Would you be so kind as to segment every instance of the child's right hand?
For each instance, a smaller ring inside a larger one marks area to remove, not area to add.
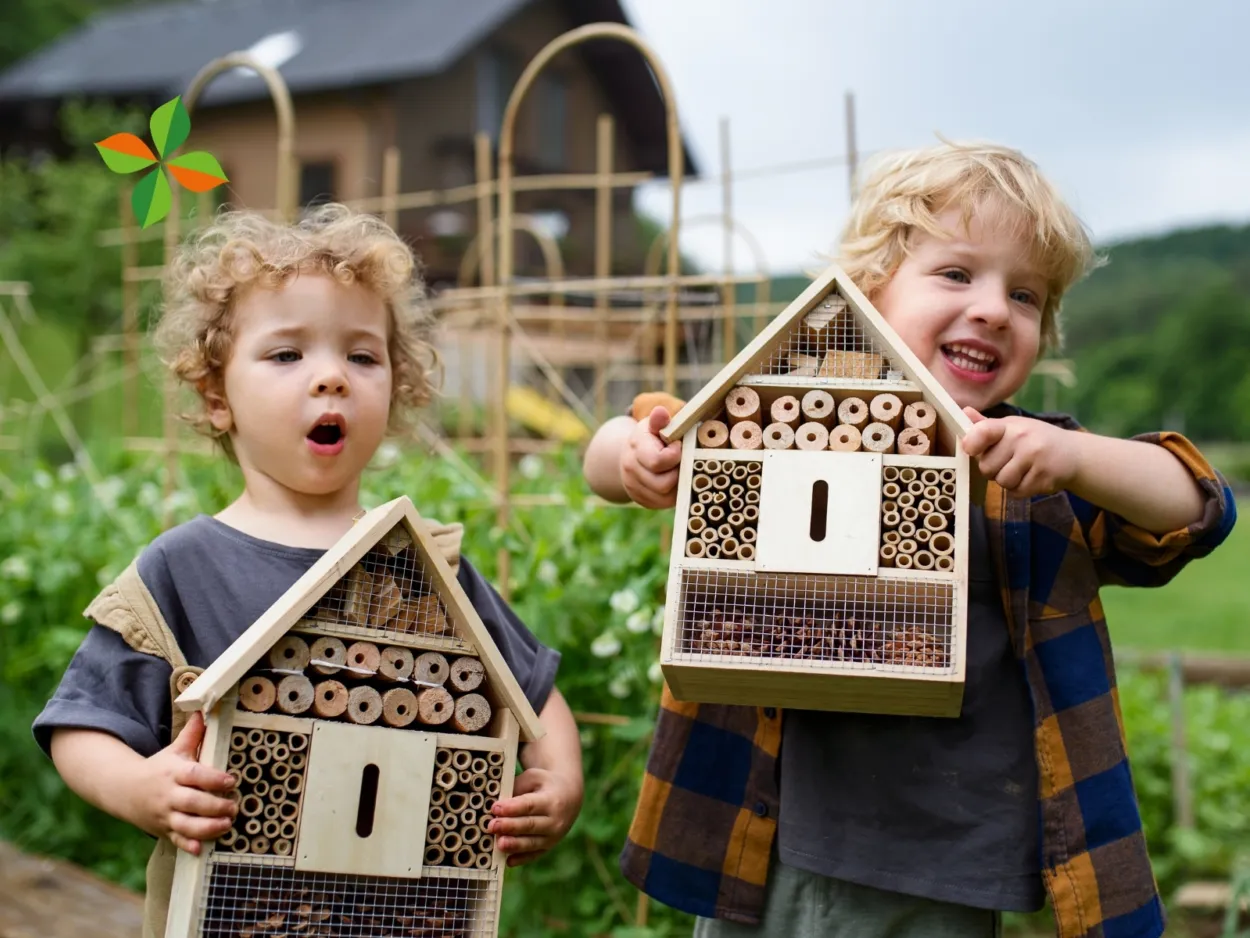
[[[675,505],[681,453],[681,441],[665,444],[659,433],[670,421],[671,417],[665,407],[655,407],[646,420],[639,422],[630,435],[621,457],[620,473],[622,485],[629,497],[639,505],[649,508],[666,508]]]
[[[179,735],[169,746],[146,759],[146,765],[132,792],[131,820],[150,834],[168,837],[176,847],[194,855],[200,852],[200,842],[217,838],[231,827],[238,808],[231,799],[217,796],[214,792],[229,792],[236,785],[230,775],[201,764],[198,760],[198,752],[204,736],[205,724],[201,713],[195,712]]]

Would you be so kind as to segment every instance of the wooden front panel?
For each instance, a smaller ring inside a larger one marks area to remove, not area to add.
[[[315,725],[308,766],[296,863],[298,870],[398,877],[418,877],[422,870],[426,826],[437,739],[435,734],[318,721]]]
[[[758,571],[860,575],[877,574],[880,513],[882,460],[880,454],[791,451],[764,452],[755,566]]]

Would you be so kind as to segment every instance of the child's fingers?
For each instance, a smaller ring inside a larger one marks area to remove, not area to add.
[[[535,836],[527,836],[523,837],[502,837],[496,841],[503,852],[510,855],[540,852],[548,849],[553,845],[550,838]]]
[[[171,839],[174,834],[200,841],[214,839],[218,837],[231,827],[231,819],[220,817],[199,817],[176,811],[170,815],[170,823]]]
[[[651,433],[658,435],[672,420],[667,409],[662,406],[656,406],[651,412],[648,419],[648,427]]]
[[[507,857],[507,865],[510,867],[520,866],[534,861],[543,856],[548,851],[545,849],[522,853],[512,854]]]
[[[651,439],[635,448],[636,460],[639,466],[649,471],[658,473],[673,469],[680,465],[681,455],[681,447],[675,443],[665,445],[659,440]]]
[[[176,832],[172,831],[167,835],[176,848],[184,851],[193,855],[199,855],[201,849],[201,845],[199,841],[192,838],[187,838]]]
[[[173,773],[175,782],[182,786],[207,791],[218,791],[223,792],[231,790],[234,786],[234,779],[227,773],[213,769],[200,763],[187,760],[180,764]]]
[[[1008,426],[1005,420],[998,419],[994,420],[985,419],[975,425],[965,436],[963,442],[963,448],[968,455],[975,457],[983,453],[1001,440],[1006,432]]]
[[[547,806],[541,792],[537,790],[532,790],[515,795],[508,799],[496,802],[491,811],[497,819],[507,818],[514,819],[529,819],[535,816],[545,814]]]
[[[233,801],[221,798],[200,790],[184,786],[178,789],[171,800],[171,808],[183,814],[207,818],[232,818],[238,813]]]

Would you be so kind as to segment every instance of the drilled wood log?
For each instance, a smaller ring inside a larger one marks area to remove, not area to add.
[[[699,426],[697,433],[697,443],[700,448],[707,449],[722,449],[728,445],[729,437],[729,427],[721,420],[704,420]]]
[[[454,691],[458,693],[467,693],[475,690],[482,684],[485,677],[485,670],[481,661],[476,658],[463,656],[456,659],[451,664],[449,681]]]
[[[314,688],[313,709],[316,716],[327,719],[334,719],[344,714],[348,704],[348,691],[345,685],[336,680],[325,680],[317,683]]]
[[[825,426],[827,430],[835,421],[836,410],[834,397],[827,391],[820,389],[814,389],[803,395],[801,406],[802,418],[803,422],[815,422]]]
[[[783,425],[793,430],[801,420],[800,401],[792,395],[782,395],[773,402],[769,411],[773,425]]]
[[[763,445],[765,449],[774,450],[788,450],[794,446],[794,432],[791,427],[783,423],[775,422],[766,427],[763,433]]]
[[[871,423],[865,427],[862,433],[862,446],[867,451],[877,453],[890,453],[894,451],[895,433],[889,426],[879,423]]]
[[[932,442],[936,430],[937,420],[936,410],[930,403],[919,401],[908,404],[903,413],[903,424],[905,428],[919,430]]]
[[[829,444],[829,432],[821,423],[810,422],[801,425],[795,433],[795,444],[797,449],[807,451],[818,451],[826,449]]]
[[[239,704],[250,712],[264,712],[268,710],[274,705],[276,698],[276,689],[272,681],[267,678],[258,676],[253,676],[244,679],[239,688]]]
[[[310,647],[310,664],[313,671],[320,675],[329,675],[338,671],[346,663],[346,646],[343,641],[334,637],[324,636],[316,639]]]
[[[444,687],[430,687],[417,694],[418,720],[424,725],[440,725],[452,718],[455,710],[455,703],[451,695]]]
[[[725,406],[731,428],[743,421],[759,422],[761,415],[761,406],[758,393],[752,388],[738,386],[731,389],[726,398]]]
[[[762,445],[762,431],[758,423],[750,420],[744,420],[734,424],[730,432],[730,440],[731,448],[738,450],[759,450]]]
[[[416,695],[406,688],[392,688],[382,696],[383,719],[386,724],[393,727],[403,727],[409,725],[417,718],[418,710]]]
[[[476,733],[485,727],[491,718],[491,708],[485,697],[476,693],[471,693],[457,699],[455,703],[455,712],[451,722],[458,732],[469,733]]]
[[[902,418],[903,410],[902,402],[897,395],[890,393],[881,393],[874,395],[870,403],[870,417],[872,421],[888,426],[892,430],[897,432]]]
[[[412,673],[414,665],[414,656],[412,651],[406,648],[398,647],[384,647],[380,652],[377,676],[382,680],[390,682],[398,682],[407,680]]]
[[[441,686],[447,681],[449,674],[449,668],[447,660],[442,654],[435,652],[427,652],[418,656],[415,661],[412,679],[416,684]]]
[[[862,430],[868,422],[869,411],[868,406],[863,399],[856,397],[846,397],[838,406],[838,424]]]
[[[347,667],[353,672],[360,676],[377,673],[380,665],[381,654],[377,645],[371,642],[359,641],[347,647]]]
[[[372,687],[361,685],[350,688],[348,705],[345,715],[351,722],[362,725],[369,725],[377,722],[381,717],[383,710],[382,699],[380,693]]]
[[[897,437],[897,449],[900,454],[924,456],[930,455],[931,447],[931,441],[922,430],[915,428],[906,428]]]
[[[313,700],[313,687],[311,682],[308,678],[301,675],[291,675],[282,679],[277,688],[277,706],[282,712],[292,715],[303,713],[309,709]]]
[[[304,639],[296,635],[288,634],[279,639],[269,651],[268,658],[271,667],[275,669],[303,672],[309,663],[310,651],[308,644]]]

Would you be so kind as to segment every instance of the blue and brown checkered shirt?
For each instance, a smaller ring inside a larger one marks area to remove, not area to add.
[[[1155,433],[1136,438],[1165,447],[1188,467],[1207,497],[1201,520],[1187,528],[1158,537],[1066,492],[1027,499],[1008,497],[1002,488],[990,482],[984,511],[1014,648],[1023,662],[1034,706],[1042,849],[1042,874],[1061,938],[1158,938],[1164,931],[1164,913],[1150,864],[1127,756],[1109,636],[1098,592],[1101,585],[1158,586],[1169,582],[1190,560],[1206,555],[1227,537],[1237,516],[1231,490],[1191,443],[1175,433]],[[784,715],[775,709],[677,702],[665,687],[638,806],[620,864],[626,878],[657,901],[697,915],[753,924],[760,920],[779,803],[777,764]],[[1044,415],[1039,418],[1069,429],[1080,429],[1069,417]],[[993,416],[1025,413],[1004,405]]]

